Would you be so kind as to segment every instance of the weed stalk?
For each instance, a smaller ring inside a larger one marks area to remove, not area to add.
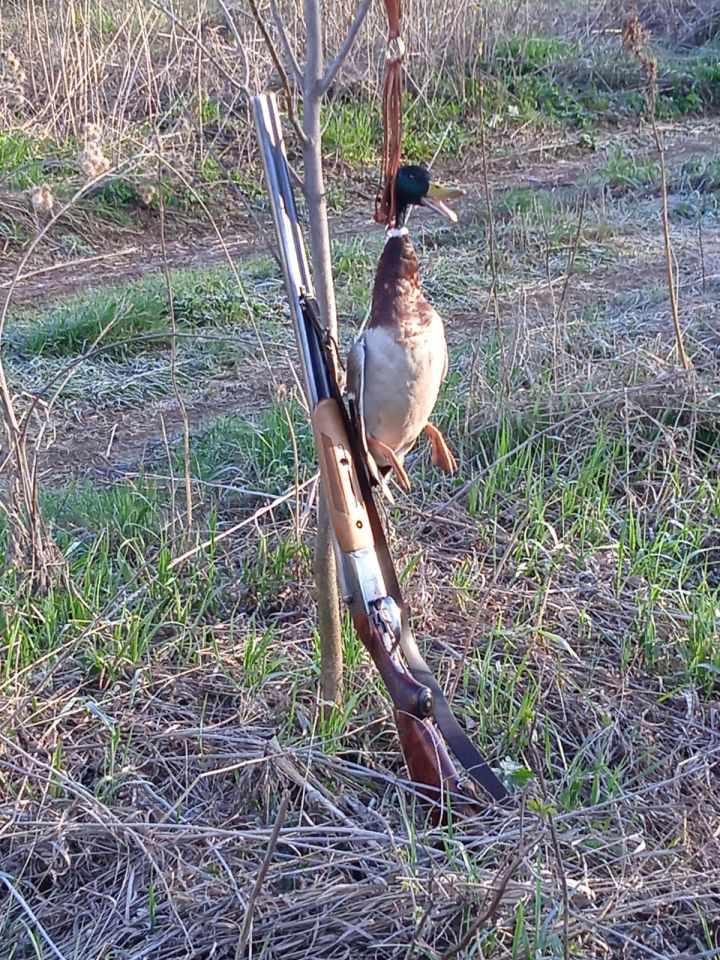
[[[486,146],[484,104],[484,87],[481,91],[479,102],[480,120],[480,141],[484,188],[488,215],[488,241],[492,278],[492,297],[498,344],[499,358],[504,396],[509,399],[511,391],[509,373],[507,368],[500,317],[497,258],[493,208],[489,184],[487,151]]]
[[[162,257],[162,265],[168,297],[168,308],[171,325],[171,345],[170,374],[173,392],[179,409],[183,427],[183,464],[186,508],[185,527],[189,536],[193,523],[193,504],[190,462],[190,428],[187,410],[180,391],[177,375],[177,325],[167,252],[165,230],[165,206],[162,193],[162,158],[159,154],[157,171],[160,220],[160,238]],[[158,145],[160,140],[158,135]]]
[[[669,222],[668,193],[664,142],[657,123],[657,111],[656,107],[658,68],[657,58],[648,50],[649,37],[636,12],[632,11],[625,16],[622,31],[623,46],[638,62],[646,81],[645,95],[648,115],[650,121],[659,160],[664,250],[670,305],[677,346],[678,360],[685,371],[693,370],[693,365],[686,351],[680,319],[678,299],[673,264],[674,257],[671,242]]]

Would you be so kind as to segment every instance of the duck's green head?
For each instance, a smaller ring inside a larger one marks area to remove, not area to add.
[[[464,192],[456,188],[443,186],[435,182],[431,181],[429,172],[425,167],[417,165],[403,165],[398,171],[396,179],[396,200],[398,225],[403,225],[410,205],[424,205],[433,209],[453,222],[457,222],[457,215],[443,201],[464,196]]]

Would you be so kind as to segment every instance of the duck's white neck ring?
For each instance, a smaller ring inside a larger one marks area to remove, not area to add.
[[[387,238],[407,236],[409,233],[408,229],[406,226],[388,228],[386,231],[386,236]]]

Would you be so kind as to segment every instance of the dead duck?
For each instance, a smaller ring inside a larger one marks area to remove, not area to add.
[[[433,183],[427,170],[422,166],[406,165],[398,171],[396,183],[397,226],[387,231],[387,239],[377,267],[368,327],[354,342],[347,359],[347,389],[352,401],[371,473],[379,480],[393,470],[400,488],[410,490],[410,481],[403,462],[423,430],[427,432],[431,446],[432,462],[450,475],[456,470],[457,464],[441,432],[429,421],[448,368],[448,355],[442,318],[424,296],[420,281],[417,257],[405,223],[412,205],[426,205],[455,223],[458,217],[443,201],[463,196],[463,191]]]

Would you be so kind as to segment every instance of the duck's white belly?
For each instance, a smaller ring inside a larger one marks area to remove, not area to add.
[[[391,331],[382,327],[371,328],[364,333],[365,358],[364,371],[363,410],[366,432],[392,448],[401,461],[414,444],[421,431],[425,428],[434,407],[447,367],[447,348],[441,318],[437,315],[429,325],[412,337],[398,343]]]

